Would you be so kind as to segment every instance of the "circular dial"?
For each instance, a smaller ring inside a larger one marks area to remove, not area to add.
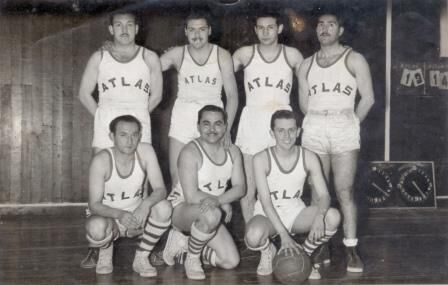
[[[375,166],[372,166],[369,171],[367,180],[366,191],[366,198],[368,203],[373,206],[379,206],[383,205],[391,198],[392,194],[392,190],[393,186],[389,175],[382,169]]]
[[[416,166],[412,166],[402,173],[399,180],[398,185],[399,192],[404,201],[409,204],[414,205],[418,205],[423,204],[431,198],[433,197],[433,192],[434,192],[432,180],[430,176],[423,169]]]

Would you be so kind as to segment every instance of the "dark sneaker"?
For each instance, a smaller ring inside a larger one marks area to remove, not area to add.
[[[350,272],[355,273],[359,273],[363,272],[364,266],[363,262],[362,261],[357,252],[356,247],[346,247],[347,261],[347,271]]]
[[[88,252],[85,258],[81,261],[80,266],[82,268],[88,269],[96,267],[98,256],[99,251],[98,248],[88,248]]]
[[[312,255],[312,260],[315,265],[319,267],[320,266],[326,265],[330,264],[330,252],[328,243],[322,245],[318,248],[316,250]]]

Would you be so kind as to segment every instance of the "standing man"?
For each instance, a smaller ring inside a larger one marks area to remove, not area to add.
[[[374,103],[374,96],[369,66],[364,57],[350,48],[341,44],[339,40],[345,30],[340,19],[335,13],[326,13],[319,16],[316,30],[318,39],[320,43],[320,50],[311,57],[306,59],[300,67],[299,76],[299,101],[302,112],[306,115],[303,124],[304,133],[302,139],[302,146],[319,155],[328,183],[331,168],[336,193],[343,215],[344,243],[347,255],[347,272],[362,272],[364,265],[356,250],[358,242],[356,229],[357,225],[357,207],[354,200],[354,183],[360,146],[360,124],[365,118]],[[355,100],[358,89],[361,98],[355,109]]]
[[[98,274],[110,274],[113,270],[112,260],[113,250],[113,242],[120,237],[133,237],[141,234],[141,241],[136,251],[132,269],[144,277],[152,277],[157,275],[156,269],[150,264],[148,257],[161,236],[171,224],[172,205],[165,199],[167,194],[156,155],[153,148],[150,144],[140,142],[142,126],[134,116],[126,115],[114,118],[110,124],[110,137],[113,142],[114,146],[101,151],[93,157],[89,171],[89,207],[91,215],[86,222],[87,239],[91,247],[100,248],[98,262],[95,269]],[[144,184],[148,180],[154,190],[149,197],[145,190]]]
[[[245,194],[245,182],[241,154],[236,146],[223,147],[222,141],[226,135],[228,126],[226,113],[222,108],[212,105],[206,105],[198,112],[197,126],[200,136],[186,145],[181,151],[178,162],[179,176],[179,182],[173,190],[168,199],[173,203],[173,226],[180,231],[189,233],[187,256],[184,263],[186,274],[189,279],[198,280],[206,279],[202,266],[203,262],[226,269],[236,268],[240,260],[237,248],[230,233],[222,222],[222,214],[225,213],[224,222],[230,222],[232,215],[231,203],[238,200]],[[171,230],[162,256],[168,265],[174,265],[174,256],[179,252],[182,245],[182,235],[176,231]]]
[[[113,37],[112,49],[101,49],[93,53],[88,62],[83,74],[79,91],[79,97],[81,102],[94,117],[94,136],[92,144],[94,155],[102,149],[112,147],[112,142],[109,138],[109,125],[113,118],[126,114],[132,115],[139,119],[143,126],[141,142],[151,143],[151,132],[150,113],[161,101],[163,83],[160,62],[157,54],[136,44],[135,37],[138,32],[139,27],[136,21],[136,15],[128,12],[119,12],[110,16],[109,32]],[[96,251],[90,249],[87,255],[81,262],[81,268],[93,268],[96,264]],[[91,94],[98,84],[99,100],[98,105]]]
[[[188,41],[188,45],[174,47],[161,56],[162,70],[165,71],[174,67],[178,72],[178,95],[172,110],[169,134],[169,161],[172,187],[178,183],[177,162],[180,151],[186,144],[199,136],[196,125],[197,113],[203,106],[208,105],[223,106],[221,95],[223,86],[226,96],[226,111],[228,115],[228,127],[223,142],[226,147],[231,144],[230,131],[236,112],[238,104],[238,98],[236,82],[233,70],[232,58],[229,52],[218,46],[209,42],[209,37],[212,32],[208,15],[200,12],[187,16],[185,27],[185,34]]]
[[[253,172],[253,155],[274,144],[274,140],[269,133],[269,124],[272,114],[276,111],[282,109],[291,110],[290,103],[290,94],[293,82],[293,75],[297,73],[303,58],[301,54],[297,49],[280,44],[278,38],[283,29],[283,25],[278,14],[270,12],[263,12],[256,17],[255,32],[260,44],[242,47],[234,53],[233,58],[235,72],[244,68],[244,80],[246,99],[246,105],[242,112],[235,144],[242,150],[247,183],[247,194],[241,201],[241,206],[244,219],[246,224],[252,216],[255,202],[255,184]]]
[[[142,137],[142,142],[151,143],[151,133],[150,114],[161,101],[163,83],[160,62],[157,54],[135,43],[135,37],[139,29],[135,15],[127,12],[119,12],[110,16],[109,32],[113,37],[112,47],[108,50],[100,49],[91,56],[82,77],[79,95],[81,102],[94,117],[94,136],[92,146],[95,153],[104,148],[111,147],[112,143],[109,138],[108,126],[112,119],[120,115],[129,114],[135,116],[143,124]],[[91,95],[98,84],[99,100],[98,105]]]
[[[249,249],[261,251],[261,256],[257,271],[257,275],[268,275],[272,273],[272,261],[276,253],[276,248],[270,241],[270,237],[279,234],[281,241],[281,249],[288,250],[295,250],[299,247],[289,234],[309,233],[302,247],[309,256],[320,246],[327,242],[336,233],[340,220],[340,213],[335,209],[330,207],[330,198],[324,176],[322,172],[318,156],[314,153],[295,144],[300,131],[296,116],[292,111],[280,110],[274,113],[271,120],[271,134],[276,142],[275,146],[268,148],[254,156],[254,171],[258,197],[255,207],[254,216],[249,222],[246,229],[245,240]],[[315,186],[318,204],[307,207],[301,199],[304,184],[308,175]],[[320,274],[314,267],[310,279],[320,279]]]

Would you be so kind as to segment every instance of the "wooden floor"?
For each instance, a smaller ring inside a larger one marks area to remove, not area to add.
[[[96,275],[94,270],[81,269],[78,264],[86,252],[83,224],[84,220],[81,210],[72,215],[6,216],[0,217],[0,284],[158,284],[266,284],[280,284],[271,277],[256,277],[255,270],[258,260],[258,255],[243,249],[241,265],[236,269],[227,271],[213,268],[206,268],[207,280],[202,282],[186,280],[181,264],[171,267],[162,266],[158,267],[159,274],[158,278],[142,278],[133,272],[131,267],[136,241],[124,241],[117,244],[114,259],[114,273],[106,276]],[[448,210],[375,210],[364,214],[360,221],[359,231],[360,239],[360,250],[365,263],[365,272],[361,274],[346,274],[340,234],[332,242],[332,264],[322,270],[323,279],[319,281],[308,281],[304,284],[448,284]],[[240,240],[237,242],[244,248]]]

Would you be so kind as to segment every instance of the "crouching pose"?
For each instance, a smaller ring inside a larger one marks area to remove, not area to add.
[[[290,235],[298,233],[309,233],[302,247],[309,256],[321,245],[327,242],[336,233],[340,220],[340,213],[335,209],[329,208],[330,200],[326,184],[317,155],[295,144],[300,130],[296,116],[293,112],[286,110],[280,110],[273,114],[271,120],[271,135],[275,138],[276,144],[255,155],[254,160],[254,172],[258,195],[258,199],[255,205],[254,216],[249,222],[246,229],[245,240],[248,247],[253,250],[261,251],[261,258],[257,270],[257,275],[268,275],[272,273],[272,260],[276,253],[276,248],[270,241],[271,237],[278,234],[281,240],[281,249],[296,250],[299,246]],[[318,197],[317,206],[306,206],[301,198],[304,183],[308,175],[315,186]],[[310,279],[320,279],[319,271],[314,266]]]
[[[126,115],[115,118],[110,124],[110,137],[114,143],[113,147],[105,149],[96,154],[92,160],[89,172],[89,207],[91,215],[86,222],[87,239],[92,247],[100,248],[96,270],[97,274],[108,274],[113,271],[112,258],[114,241],[120,237],[130,237],[141,236],[141,241],[136,251],[132,269],[144,277],[152,277],[157,275],[156,269],[150,264],[148,257],[161,236],[171,224],[172,206],[165,198],[167,194],[156,155],[151,145],[144,143],[139,144],[141,136],[141,124],[134,116]],[[154,192],[149,195],[143,192],[146,176]]]
[[[201,280],[206,278],[201,264],[205,263],[227,269],[231,269],[239,265],[239,254],[232,237],[222,222],[223,214],[225,223],[230,221],[232,213],[230,203],[239,200],[245,193],[245,182],[241,154],[238,148],[232,144],[227,150],[221,142],[226,133],[227,125],[227,116],[222,108],[211,105],[206,105],[198,112],[198,129],[200,137],[187,144],[181,151],[178,161],[179,182],[168,198],[173,204],[173,227],[177,229],[170,232],[163,255],[165,262],[169,265],[174,264],[173,256],[181,250],[182,242],[182,235],[178,230],[189,234],[187,256],[184,263],[186,274],[189,279]]]

